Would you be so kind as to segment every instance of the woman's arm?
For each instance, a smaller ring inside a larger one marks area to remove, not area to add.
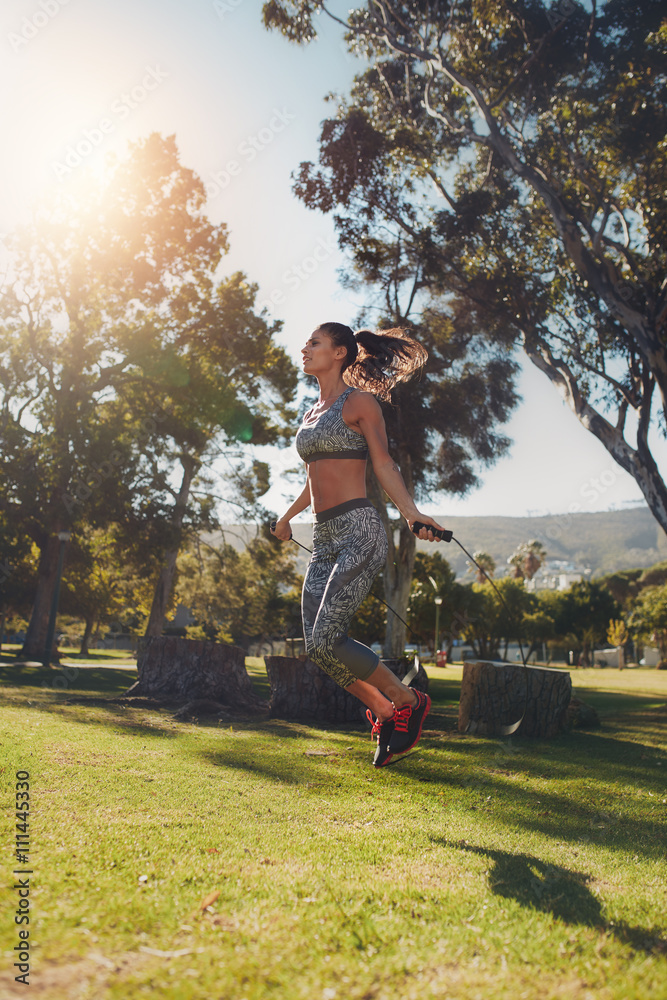
[[[288,541],[291,537],[290,519],[308,507],[311,503],[310,490],[307,482],[301,493],[288,510],[276,523],[276,527],[273,533],[278,539]]]
[[[346,402],[346,406],[350,405],[348,424],[353,422],[366,439],[374,472],[381,486],[411,527],[416,520],[443,529],[434,519],[420,512],[408,491],[398,467],[389,454],[386,430],[382,411],[376,399],[370,393],[353,393]],[[441,541],[423,527],[419,533],[419,538]]]

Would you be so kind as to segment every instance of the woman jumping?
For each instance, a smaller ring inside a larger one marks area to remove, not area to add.
[[[388,398],[393,387],[423,367],[428,353],[402,329],[355,333],[341,323],[324,323],[314,331],[303,349],[303,371],[317,379],[321,398],[306,414],[296,436],[296,447],[307,468],[307,482],[301,494],[275,525],[273,533],[284,542],[291,538],[290,519],[311,505],[314,515],[313,550],[304,581],[301,600],[306,654],[340,685],[364,703],[378,741],[373,764],[379,768],[418,743],[431,698],[403,684],[369,647],[347,637],[348,626],[386,560],[387,540],[382,520],[366,495],[366,460],[369,456],[378,482],[411,526],[416,520],[441,529],[433,519],[421,513],[410,496],[398,468],[389,455],[383,412],[375,397]],[[439,541],[428,528],[420,528],[419,538]]]

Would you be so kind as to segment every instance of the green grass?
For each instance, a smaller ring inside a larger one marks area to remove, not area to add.
[[[168,711],[106,704],[91,697],[121,694],[134,679],[129,670],[97,666],[60,670],[1,665],[0,672],[3,779],[2,814],[5,857],[12,857],[14,774],[21,768],[31,772],[31,984],[40,1000],[68,997],[131,1000],[152,994],[179,1000],[387,1000],[532,998],[662,1000],[667,997],[665,814],[667,808],[666,671],[572,671],[574,688],[602,714],[602,729],[562,735],[548,742],[486,739],[459,734],[455,726],[461,668],[430,669],[434,706],[419,748],[403,762],[375,772],[367,729],[265,721],[178,723]],[[25,996],[23,985],[13,985],[14,898],[6,893],[0,997]],[[269,694],[261,661],[247,661],[259,693]],[[207,909],[200,907],[210,893],[220,893]]]
[[[120,649],[92,649],[86,656],[80,656],[79,647],[60,647],[59,651],[63,663],[84,665],[98,663],[102,664],[112,662],[126,662],[128,666],[136,663],[135,654],[128,650]],[[4,643],[0,654],[0,663],[14,664],[20,653],[21,645],[11,644]]]

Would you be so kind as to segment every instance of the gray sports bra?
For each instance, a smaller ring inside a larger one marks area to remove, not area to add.
[[[320,459],[343,459],[347,458],[366,459],[368,455],[368,449],[364,436],[348,427],[342,419],[343,404],[354,388],[349,388],[339,396],[329,408],[321,413],[314,422],[302,423],[297,433],[295,442],[297,450],[302,460],[307,463]]]

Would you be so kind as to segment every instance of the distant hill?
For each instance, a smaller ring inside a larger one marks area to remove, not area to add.
[[[486,551],[495,559],[499,576],[509,557],[519,544],[535,538],[545,546],[548,559],[566,561],[591,570],[591,576],[599,576],[615,570],[648,566],[667,558],[667,538],[646,506],[616,511],[551,515],[536,517],[458,517],[436,516],[436,520],[451,530],[469,552]],[[228,525],[223,528],[227,541],[239,550],[251,543],[258,530],[256,525]],[[448,560],[458,577],[466,578],[467,558],[455,542],[439,545],[438,550]],[[312,528],[311,523],[293,523],[294,537],[303,545],[311,548]],[[296,563],[302,573],[308,560],[308,554],[299,548]],[[417,540],[418,550],[429,551],[433,547],[427,542]]]
[[[505,566],[508,558],[522,542],[537,538],[544,546],[549,560],[564,560],[582,568],[589,568],[593,577],[617,570],[649,566],[667,557],[667,537],[646,506],[622,510],[594,513],[579,513],[533,517],[437,517],[472,554],[477,550],[487,551],[495,560],[499,571]],[[446,546],[446,557],[459,577],[466,572],[466,557],[453,541]],[[424,550],[430,543],[418,541],[418,550]]]

